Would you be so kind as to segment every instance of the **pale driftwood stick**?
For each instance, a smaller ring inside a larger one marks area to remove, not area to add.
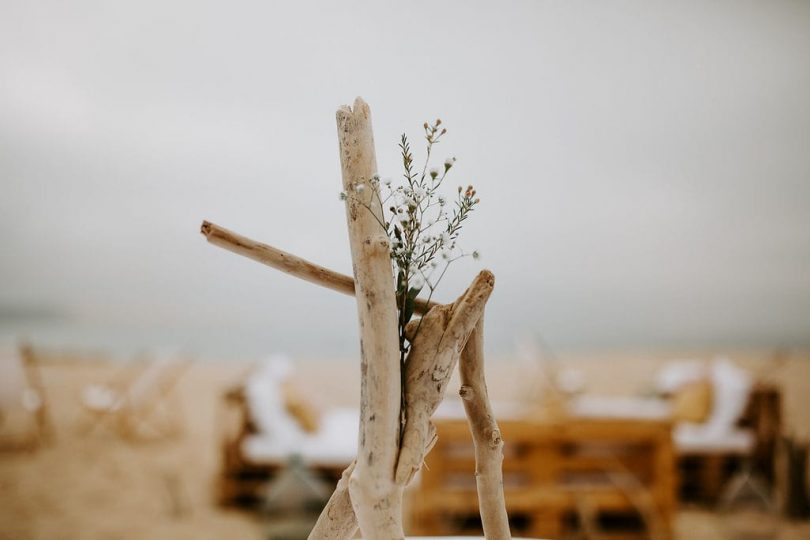
[[[460,392],[468,418],[474,442],[476,461],[476,479],[479,502],[479,509],[486,540],[509,540],[511,536],[504,498],[502,469],[503,455],[503,441],[489,401],[484,371],[483,336],[484,317],[482,313],[461,355],[459,366],[461,382]]]
[[[356,516],[352,507],[349,491],[349,479],[355,466],[356,459],[344,472],[334,491],[309,536],[309,540],[321,539],[340,540],[348,540],[353,538],[358,528]],[[430,423],[427,441],[427,445],[423,451],[426,456],[438,440],[435,426]]]
[[[392,540],[404,538],[402,523],[402,488],[393,481],[399,446],[400,397],[401,389],[398,325],[394,278],[391,270],[389,237],[381,224],[383,218],[378,189],[371,181],[376,172],[376,161],[369,106],[360,98],[356,98],[353,109],[343,105],[336,113],[343,187],[350,196],[346,199],[346,210],[360,327],[361,371],[360,435],[357,462],[349,481],[349,495],[363,538],[367,540]]]
[[[251,239],[207,221],[202,221],[201,232],[209,243],[243,256],[304,280],[351,296],[355,296],[355,285],[352,277],[336,272],[274,247]],[[425,314],[430,308],[440,304],[434,301],[429,302],[423,299],[416,299],[414,312],[418,314]]]
[[[494,286],[494,275],[483,269],[455,303],[434,308],[421,320],[412,320],[406,329],[409,340],[418,327],[418,332],[413,339],[405,367],[406,424],[401,443],[396,478],[398,484],[407,485],[422,465],[430,436],[430,418],[443,399],[447,384],[458,360],[459,356],[482,313]]]
[[[341,540],[348,540],[354,537],[358,527],[356,518],[349,494],[349,481],[356,465],[356,459],[344,471],[335,489],[309,536],[310,540],[320,539]]]
[[[350,295],[354,295],[354,282],[352,277],[337,273],[271,246],[256,241],[204,220],[201,227],[201,232],[210,243],[295,276],[301,279]]]

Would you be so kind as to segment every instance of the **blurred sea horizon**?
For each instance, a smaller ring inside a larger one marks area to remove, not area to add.
[[[64,352],[73,356],[89,356],[126,361],[139,355],[163,351],[182,351],[201,361],[260,360],[270,355],[281,353],[295,358],[329,360],[343,360],[359,357],[358,336],[326,333],[299,335],[282,327],[263,328],[258,325],[247,327],[219,327],[145,326],[110,322],[103,324],[93,322],[30,319],[23,321],[0,321],[0,343],[26,343],[55,355]],[[526,343],[532,344],[542,356],[552,358],[558,355],[621,352],[632,354],[692,353],[711,356],[742,351],[802,351],[810,349],[810,344],[798,341],[781,343],[732,340],[720,341],[675,340],[657,341],[570,341],[560,344],[548,343],[541,332],[527,332],[510,338],[501,332],[492,331],[486,337],[486,349],[488,357],[497,361],[515,358]],[[493,324],[494,331],[501,330]]]

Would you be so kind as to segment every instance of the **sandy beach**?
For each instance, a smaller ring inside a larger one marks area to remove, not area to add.
[[[110,431],[101,429],[83,437],[75,430],[81,415],[78,398],[84,384],[107,381],[125,368],[118,364],[97,360],[48,357],[42,361],[41,371],[56,435],[54,444],[32,451],[4,451],[0,456],[0,540],[55,539],[105,539],[262,538],[261,520],[252,514],[219,508],[215,500],[215,484],[219,467],[219,432],[223,429],[221,399],[223,392],[240,382],[250,368],[250,362],[230,363],[197,362],[185,373],[176,389],[185,422],[184,434],[173,439],[133,444],[122,440]],[[583,372],[590,392],[606,394],[627,394],[642,391],[659,364],[668,358],[684,355],[617,355],[566,357],[565,366],[575,366]],[[308,384],[323,406],[357,403],[359,381],[352,361],[300,360],[296,377]],[[772,377],[784,387],[786,431],[806,436],[810,435],[810,357],[796,354]],[[722,524],[716,516],[704,510],[681,509],[676,526],[678,538],[717,538],[722,536]],[[488,367],[491,393],[495,399],[512,394],[522,384],[518,362],[492,361]],[[748,368],[760,370],[767,366],[768,353],[730,355]],[[810,537],[810,524],[783,524],[779,538],[794,539]]]

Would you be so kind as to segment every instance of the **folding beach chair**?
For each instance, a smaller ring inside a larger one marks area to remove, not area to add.
[[[53,430],[48,410],[46,396],[36,364],[36,359],[30,346],[0,345],[0,448],[21,448],[32,449],[53,439]]]
[[[165,437],[179,434],[182,429],[181,409],[177,394],[173,390],[190,363],[188,358],[175,354],[167,354],[158,356],[146,362],[141,369],[134,372],[129,379],[117,384],[91,384],[84,387],[81,396],[81,403],[85,417],[80,425],[80,432],[87,434],[102,426],[110,428],[123,438],[133,440]]]

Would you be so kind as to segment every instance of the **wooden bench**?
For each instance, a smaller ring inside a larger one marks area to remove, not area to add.
[[[503,468],[506,503],[515,534],[553,538],[559,537],[568,523],[578,520],[582,529],[602,532],[601,520],[609,514],[633,516],[643,535],[652,538],[670,538],[676,503],[676,476],[670,422],[653,420],[570,419],[556,422],[521,420],[499,421],[505,443]],[[412,521],[410,534],[480,534],[480,527],[471,517],[478,514],[478,502],[474,478],[474,461],[469,430],[465,420],[437,420],[438,442],[427,458],[418,486],[411,494]]]

